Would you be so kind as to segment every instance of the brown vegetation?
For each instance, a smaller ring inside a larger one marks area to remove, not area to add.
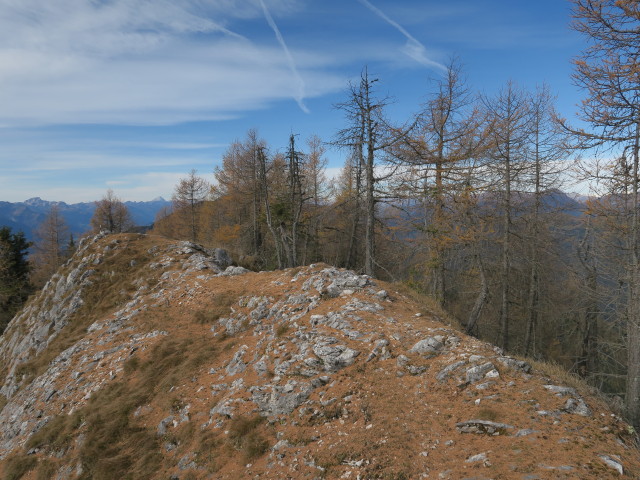
[[[135,349],[124,349],[99,361],[94,370],[75,381],[100,386],[86,401],[82,390],[38,405],[48,422],[0,464],[2,478],[48,478],[81,464],[83,479],[164,478],[179,472],[183,478],[240,478],[260,475],[266,478],[303,478],[306,474],[336,479],[350,471],[372,478],[416,478],[421,472],[451,469],[452,478],[485,473],[497,478],[510,472],[535,472],[542,478],[555,478],[556,470],[545,471],[537,464],[570,465],[584,478],[612,478],[615,473],[594,455],[594,451],[620,455],[628,472],[639,472],[629,427],[608,413],[603,404],[584,389],[579,390],[595,413],[592,418],[564,413],[559,417],[540,416],[536,411],[561,409],[565,400],[548,393],[542,385],[556,381],[552,370],[527,376],[496,363],[500,377],[485,390],[477,390],[462,379],[436,380],[434,376],[459,355],[479,354],[488,359],[497,355],[493,348],[454,331],[438,303],[407,288],[381,282],[350,294],[328,295],[312,310],[292,320],[302,309],[296,298],[320,293],[301,289],[306,280],[323,273],[326,265],[229,277],[215,276],[211,271],[185,270],[177,255],[167,268],[148,268],[172,248],[164,239],[141,236],[110,236],[92,246],[90,253],[102,252],[95,275],[112,304],[96,302],[96,311],[85,311],[84,329],[68,324],[70,335],[90,340],[91,347],[71,359],[56,381],[56,390],[64,392],[73,372],[82,368],[77,358],[107,351],[136,335],[164,331],[148,338]],[[310,404],[303,403],[290,414],[259,415],[250,390],[252,385],[295,385],[312,381],[295,370],[275,376],[279,363],[297,355],[300,338],[310,333],[310,316],[339,312],[352,302],[379,302],[383,309],[379,314],[358,310],[358,328],[376,332],[371,341],[353,339],[332,328],[316,325],[319,334],[339,337],[341,343],[362,351],[353,365],[337,372],[319,372],[331,379],[309,395]],[[89,321],[108,321],[122,306],[122,296],[108,293],[113,286],[127,289],[122,277],[101,274],[128,268],[127,255],[139,258],[131,277],[140,287],[147,284],[143,275],[161,276],[145,298],[148,306],[112,333],[85,330]],[[229,333],[216,320],[196,321],[200,312],[210,312],[224,304],[223,316],[233,319],[251,318],[251,312],[261,301],[289,313],[292,318],[267,317]],[[485,437],[457,432],[456,423],[474,418],[539,430],[524,437],[507,436]],[[460,337],[461,346],[450,353],[421,357],[406,352],[427,331]],[[240,374],[226,373],[231,359],[245,347],[249,364],[265,354],[268,358],[263,377],[250,365]],[[380,337],[390,339],[393,356],[366,360],[368,348]],[[465,458],[486,451],[492,465],[466,465]],[[55,340],[35,360],[53,359],[62,346]],[[398,354],[405,351],[417,372],[401,371]],[[211,413],[230,399],[233,412]],[[162,298],[150,296],[162,290]]]

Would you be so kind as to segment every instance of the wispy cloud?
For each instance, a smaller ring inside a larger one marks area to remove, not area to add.
[[[175,187],[178,183],[180,179],[185,177],[188,171],[180,172],[162,172],[152,171],[124,177],[113,177],[105,183],[105,189],[111,186],[123,200],[134,201],[144,201],[161,196],[167,200],[171,198]],[[210,182],[214,181],[213,174],[204,172],[198,174]]]
[[[156,150],[176,150],[180,151],[184,150],[188,151],[193,150],[206,150],[224,148],[228,147],[229,143],[195,143],[173,142],[152,142],[130,141],[113,141],[113,146],[121,148],[130,148]]]
[[[214,2],[195,0],[115,0],[107,2],[84,0],[58,0],[54,3],[37,0],[0,1],[0,124],[8,126],[77,123],[152,125],[235,118],[247,111],[267,108],[275,102],[291,98],[291,71],[297,82],[295,98],[302,109],[307,111],[302,98],[339,90],[343,84],[343,79],[314,62],[313,50],[303,51],[299,55],[305,59],[306,85],[268,10],[257,1],[221,0]],[[281,49],[265,44],[251,32],[251,22],[260,19],[265,13],[287,57],[284,61]],[[269,7],[275,12],[296,11],[290,0],[273,0]]]
[[[195,165],[203,161],[201,157],[184,155],[180,156],[141,155],[127,154],[115,154],[87,152],[70,152],[47,152],[40,158],[34,159],[23,166],[17,167],[18,171],[35,173],[50,172],[48,173],[71,171],[75,173],[90,171],[116,171],[131,170],[133,165],[138,170],[156,168],[174,169],[178,167],[187,170],[189,165]]]
[[[265,0],[259,0],[263,10],[267,22],[274,32],[277,39],[285,54],[289,66],[297,84],[297,92],[295,96],[295,99],[302,111],[306,113],[310,113],[304,102],[305,90],[305,84],[297,69],[296,65],[287,45],[278,27],[270,13],[264,1]]]
[[[407,41],[404,47],[404,53],[422,65],[429,67],[434,67],[441,70],[446,70],[446,67],[440,63],[431,59],[427,54],[426,47],[414,37],[404,28],[398,23],[389,17],[382,11],[367,0],[357,0],[363,5],[373,12],[375,14],[397,30],[406,37]]]
[[[77,181],[73,188],[53,184],[45,179],[30,177],[29,179],[33,189],[29,191],[15,188],[10,182],[0,178],[0,187],[3,192],[3,201],[19,202],[36,195],[46,200],[63,200],[68,203],[91,202],[99,199],[108,189],[112,188],[118,197],[125,201],[146,201],[161,196],[166,199],[170,199],[176,184],[187,173],[186,172],[164,172],[152,171],[125,176],[111,175],[99,181]],[[205,174],[204,177],[209,181],[213,180],[213,174]]]
[[[198,167],[207,180],[212,181],[211,159],[189,158],[179,160],[156,157],[152,158],[99,154],[101,155],[85,155],[83,161],[80,155],[71,155],[66,160],[62,160],[63,154],[56,158],[39,161],[6,175],[0,175],[0,192],[2,192],[2,201],[23,201],[29,197],[38,196],[50,200],[63,200],[67,202],[94,201],[109,188],[113,188],[121,198],[132,201],[147,200],[159,196],[170,198],[176,184],[190,169]]]

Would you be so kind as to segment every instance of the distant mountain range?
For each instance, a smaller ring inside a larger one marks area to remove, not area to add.
[[[70,204],[63,202],[47,201],[37,197],[21,202],[13,203],[0,201],[0,226],[9,226],[13,232],[23,231],[29,240],[33,240],[33,233],[43,221],[53,205],[57,205],[62,216],[73,234],[77,236],[90,229],[90,221],[95,209],[95,202],[89,202]],[[124,202],[130,213],[135,224],[139,226],[148,226],[153,224],[156,214],[163,208],[172,204],[161,197],[152,200],[145,202]]]
[[[71,232],[76,236],[83,234],[90,229],[90,220],[96,207],[94,202],[70,204],[63,202],[47,201],[36,197],[22,202],[13,203],[0,201],[0,226],[9,226],[13,232],[23,231],[29,240],[33,240],[33,233],[46,217],[52,205],[57,205]],[[585,197],[574,194],[567,194],[558,190],[552,190],[546,194],[543,200],[543,209],[547,211],[561,210],[572,216],[578,217],[582,215],[584,208]],[[159,197],[150,201],[144,202],[124,202],[137,226],[148,226],[152,225],[158,212],[165,207],[170,206],[171,202]],[[523,194],[519,201],[531,201],[530,194]],[[491,201],[487,197],[484,201]]]

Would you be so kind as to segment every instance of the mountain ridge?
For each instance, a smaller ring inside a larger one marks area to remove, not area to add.
[[[23,231],[28,239],[33,240],[35,231],[44,220],[52,206],[57,206],[62,217],[68,225],[70,232],[77,236],[90,230],[90,221],[95,209],[95,202],[82,202],[70,204],[62,201],[52,201],[44,200],[39,197],[32,197],[23,202],[12,202],[0,201],[0,226],[8,226],[15,232]],[[156,214],[162,209],[172,204],[160,196],[150,201],[140,201],[136,202],[130,201],[123,202],[128,209],[135,224],[141,226],[147,226],[153,224]]]
[[[0,471],[8,478],[104,479],[362,478],[477,478],[555,479],[638,478],[640,463],[633,430],[590,392],[570,386],[489,344],[458,332],[436,308],[417,302],[394,285],[323,264],[272,272],[251,272],[231,265],[223,250],[210,251],[189,242],[172,242],[152,235],[99,235],[83,240],[76,253],[12,321],[0,341],[0,426]]]

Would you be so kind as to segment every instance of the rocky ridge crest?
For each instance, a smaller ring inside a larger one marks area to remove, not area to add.
[[[504,355],[499,349],[459,332],[387,283],[322,264],[282,271],[253,273],[232,265],[223,251],[209,251],[189,242],[175,243],[145,235],[96,236],[83,242],[74,256],[17,317],[0,339],[0,445],[0,468],[6,478],[173,478],[427,478],[452,479],[639,478],[640,464],[633,431],[598,399],[533,370],[527,362]]]

